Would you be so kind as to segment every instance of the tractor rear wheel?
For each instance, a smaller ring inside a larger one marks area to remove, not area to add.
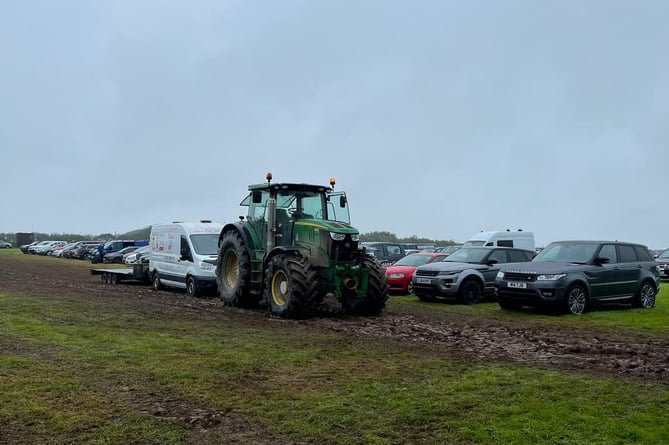
[[[367,289],[367,294],[364,298],[356,295],[344,295],[342,302],[344,309],[348,312],[355,315],[374,316],[379,315],[383,309],[388,298],[389,288],[387,281],[387,277],[385,273],[385,269],[380,262],[372,257],[365,256],[362,261],[362,267],[369,269],[369,277]]]
[[[301,318],[307,316],[315,307],[318,302],[319,287],[316,272],[308,261],[298,255],[282,255],[274,256],[268,263],[265,272],[264,292],[269,312],[277,316],[285,318]]]
[[[249,293],[251,272],[251,265],[250,256],[239,233],[235,231],[230,231],[225,234],[220,242],[216,268],[216,276],[219,293],[222,301],[228,306],[245,307],[250,307],[254,306],[258,303],[257,298]]]

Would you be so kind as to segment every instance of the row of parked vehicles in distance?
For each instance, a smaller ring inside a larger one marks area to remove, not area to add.
[[[368,253],[386,265],[385,272],[390,291],[396,294],[415,294],[422,302],[449,298],[465,304],[475,304],[485,299],[497,301],[503,309],[517,310],[525,306],[550,308],[573,314],[580,314],[599,303],[624,303],[647,309],[654,307],[661,277],[669,277],[669,248],[656,257],[644,245],[614,241],[557,241],[541,249],[534,248],[534,235],[530,232],[508,231],[480,232],[462,245],[443,248],[425,245],[423,250],[413,253],[402,244],[381,242],[362,243]],[[215,290],[216,239],[221,226],[208,221],[193,224],[177,223],[152,227],[151,242],[134,240],[96,241],[82,241],[68,244],[64,241],[45,241],[20,247],[24,253],[58,256],[68,258],[90,259],[92,263],[147,264],[147,279],[157,289],[163,286],[185,288],[189,296]],[[175,273],[174,264],[183,265],[184,270]]]
[[[503,309],[516,310],[525,306],[538,307],[574,314],[580,314],[600,303],[623,303],[646,309],[654,307],[661,277],[669,278],[669,248],[655,257],[647,247],[639,244],[614,241],[561,241],[552,243],[540,251],[527,244],[520,248],[502,240],[501,244],[495,241],[478,244],[467,243],[453,253],[421,252],[410,254],[386,266],[386,273],[391,292],[398,294],[413,294],[423,301],[451,298],[466,304],[475,304],[485,299],[496,300]]]
[[[39,242],[37,241],[20,247],[21,251],[26,254],[31,254],[85,260],[89,260],[93,263],[116,263],[133,264],[144,260],[148,262],[148,242],[135,240],[91,241],[81,241],[70,243],[58,240],[47,240]],[[145,259],[142,255],[146,255]]]

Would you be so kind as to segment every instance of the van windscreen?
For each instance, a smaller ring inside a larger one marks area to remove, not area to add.
[[[191,242],[196,253],[200,255],[217,255],[218,251],[218,234],[199,234],[190,236]]]

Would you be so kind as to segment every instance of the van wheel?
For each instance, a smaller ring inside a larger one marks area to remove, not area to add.
[[[187,277],[186,286],[186,296],[189,297],[195,297],[198,295],[198,291],[195,280],[192,276]]]
[[[163,287],[160,281],[159,273],[157,271],[153,273],[152,280],[152,285],[153,289],[157,291],[163,289]]]

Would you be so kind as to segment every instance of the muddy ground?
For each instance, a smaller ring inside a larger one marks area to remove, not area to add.
[[[89,299],[94,298],[101,303],[122,310],[139,309],[195,320],[233,320],[251,325],[259,325],[266,322],[285,323],[288,327],[309,332],[329,332],[358,337],[362,340],[378,338],[391,338],[406,344],[413,350],[420,348],[437,356],[461,358],[466,360],[496,363],[519,363],[549,369],[589,375],[625,378],[669,385],[669,338],[657,335],[602,329],[549,326],[531,321],[506,320],[444,311],[432,312],[429,308],[430,303],[413,308],[392,304],[392,298],[380,317],[352,317],[338,313],[301,320],[281,320],[270,317],[263,309],[246,310],[224,306],[217,298],[187,298],[180,291],[155,291],[145,284],[104,285],[99,276],[90,275],[88,269],[94,265],[85,266],[79,261],[54,258],[47,261],[18,261],[10,256],[0,255],[0,291],[20,295],[41,295],[57,298],[61,297]],[[297,443],[254,429],[248,429],[247,421],[218,413],[192,416],[197,409],[181,402],[171,405],[157,394],[154,400],[147,400],[144,409],[156,411],[154,415],[180,419],[194,428],[194,440],[204,443],[215,437],[227,437],[222,443]],[[246,432],[236,439],[229,435],[231,431]]]
[[[425,303],[426,309],[413,309],[392,304],[392,295],[388,306],[380,317],[350,317],[339,313],[299,321],[287,320],[281,322],[294,324],[296,329],[335,332],[363,337],[390,337],[402,342],[410,342],[413,348],[427,348],[474,360],[526,363],[559,370],[574,370],[578,372],[647,379],[669,383],[669,339],[656,336],[602,329],[550,326],[526,321],[520,326],[517,321],[472,316],[455,313],[430,312],[428,305],[441,303]],[[180,316],[196,319],[234,319],[255,324],[270,316],[263,309],[245,310],[224,306],[217,297],[187,299],[180,291],[154,291],[147,285],[135,284],[103,285],[99,276],[90,275],[79,261],[54,258],[46,265],[42,262],[22,262],[21,267],[9,257],[0,256],[0,290],[16,294],[79,297],[88,299],[99,295],[99,301],[121,308],[142,307],[160,313],[178,312]],[[625,308],[606,308],[603,310],[630,310]]]

